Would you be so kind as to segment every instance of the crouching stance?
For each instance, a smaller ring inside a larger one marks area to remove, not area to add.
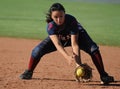
[[[100,53],[99,48],[97,45],[90,37],[87,33],[86,31],[76,19],[75,17],[69,14],[66,14],[65,11],[64,7],[59,3],[54,3],[50,8],[47,14],[46,18],[47,18],[46,20],[48,24],[47,27],[48,37],[36,46],[32,51],[29,63],[27,70],[22,74],[20,76],[21,79],[31,79],[33,74],[33,72],[35,68],[39,62],[42,56],[48,53],[58,50],[64,57],[68,62],[69,65],[71,65],[75,59],[76,63],[76,66],[80,66],[82,64],[81,61],[80,54],[80,50],[82,50],[89,54],[91,56],[92,60],[98,71],[100,75],[100,78],[103,83],[109,83],[114,81],[114,79],[111,75],[110,77],[106,71],[105,72],[104,66],[102,60],[101,54]],[[64,47],[69,47],[67,46],[71,46],[73,51],[72,56],[68,54]]]

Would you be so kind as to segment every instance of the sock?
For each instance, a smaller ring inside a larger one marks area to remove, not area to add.
[[[34,71],[35,68],[40,60],[34,59],[32,58],[34,57],[30,57],[29,63],[28,66],[28,70],[33,71]]]
[[[94,63],[101,77],[102,76],[106,76],[107,74],[105,71],[102,59],[101,55],[99,51],[96,51],[92,56],[93,63]]]

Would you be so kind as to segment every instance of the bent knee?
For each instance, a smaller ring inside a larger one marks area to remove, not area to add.
[[[99,47],[95,44],[91,46],[90,51],[91,56],[92,55],[97,51],[99,51]]]
[[[32,53],[31,54],[34,59],[37,59],[40,55],[40,48],[39,47],[35,47],[32,51]]]

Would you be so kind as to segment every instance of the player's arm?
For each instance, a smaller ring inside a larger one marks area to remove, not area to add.
[[[77,65],[78,67],[81,63],[80,50],[79,51],[78,40],[78,34],[76,35],[71,35],[71,43],[73,51],[73,55],[75,58]]]
[[[72,58],[73,57],[69,55],[64,48],[61,43],[60,40],[59,40],[57,35],[50,35],[50,37],[56,48],[67,60],[70,65],[72,62],[72,60],[75,60]]]

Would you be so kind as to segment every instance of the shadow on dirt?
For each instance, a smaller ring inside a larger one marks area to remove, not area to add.
[[[86,85],[91,86],[116,86],[120,87],[120,81],[116,81],[109,84],[104,84],[106,85],[101,84],[97,84],[95,83],[99,81],[91,81],[91,83],[90,84],[86,84]]]
[[[104,85],[99,83],[101,82],[99,81],[91,81],[87,83],[83,83],[86,85],[91,86],[116,86],[120,87],[120,80],[116,80],[115,82],[108,84]],[[33,80],[37,80],[46,81],[44,80],[49,81],[67,81],[76,82],[76,80],[74,79],[65,79],[51,78],[33,78]]]
[[[34,80],[41,80],[42,81],[46,80],[50,80],[53,81],[51,80],[58,81],[77,81],[74,79],[63,79],[51,78],[31,78]]]

